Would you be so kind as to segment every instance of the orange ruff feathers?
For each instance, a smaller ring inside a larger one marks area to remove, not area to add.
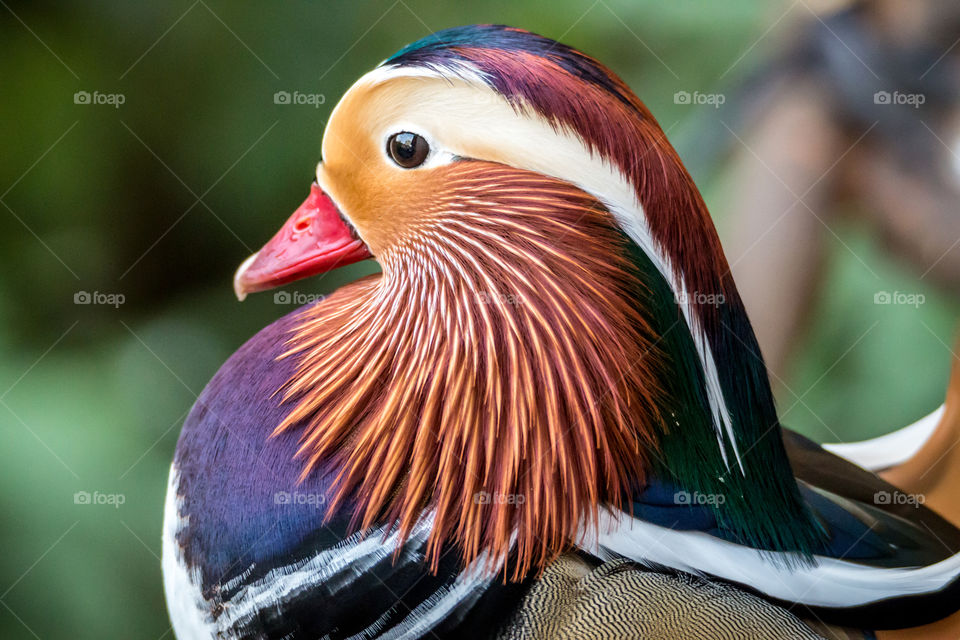
[[[426,555],[435,570],[445,543],[455,543],[467,564],[484,553],[489,566],[502,569],[512,544],[516,548],[515,579],[549,562],[576,538],[583,524],[595,524],[599,504],[623,502],[634,488],[626,479],[642,477],[663,421],[658,414],[656,380],[663,362],[654,335],[634,299],[644,285],[619,245],[623,242],[609,213],[594,198],[564,182],[487,162],[463,161],[435,171],[443,183],[398,244],[380,257],[383,273],[345,287],[305,311],[283,357],[298,357],[298,372],[283,389],[283,401],[296,404],[275,433],[299,427],[306,475],[319,464],[337,470],[327,511],[332,514],[348,499],[356,505],[355,524],[364,529],[383,520],[399,527],[403,538],[426,512],[435,516]]]

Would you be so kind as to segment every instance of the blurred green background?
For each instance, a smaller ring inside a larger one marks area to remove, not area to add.
[[[401,46],[440,28],[474,22],[508,22],[560,39],[608,63],[645,100],[685,159],[695,158],[709,108],[673,104],[676,90],[724,90],[769,55],[779,37],[763,37],[788,5],[767,0],[640,2],[630,0],[442,3],[413,0],[349,2],[182,0],[138,4],[117,0],[13,3],[0,1],[0,301],[0,440],[3,519],[0,534],[0,638],[170,638],[160,578],[160,527],[168,467],[183,418],[207,380],[244,339],[292,308],[263,293],[238,304],[230,288],[234,267],[267,240],[308,193],[327,115],[350,83]],[[957,304],[917,284],[915,274],[890,260],[867,230],[848,223],[836,231],[884,280],[884,289],[924,292],[923,308],[870,305],[877,283],[838,242],[829,261],[828,287],[818,304],[816,321],[788,383],[804,398],[785,421],[818,439],[829,437],[823,423],[850,440],[883,433],[933,410],[943,395]],[[327,291],[374,267],[362,265],[295,285],[302,294]],[[709,204],[720,196],[719,167],[689,162]],[[275,91],[323,94],[320,106],[274,104]],[[122,506],[75,504],[74,495],[81,492],[123,495]],[[77,292],[123,295],[123,304],[76,304]],[[91,97],[120,94],[124,104],[76,104],[74,95],[85,90]],[[876,322],[876,327],[838,362],[840,355]],[[785,408],[797,403],[790,394],[779,400]]]

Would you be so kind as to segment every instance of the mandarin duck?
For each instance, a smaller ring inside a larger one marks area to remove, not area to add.
[[[164,583],[173,629],[180,640],[276,638],[818,638],[812,621],[863,629],[900,628],[928,623],[960,609],[960,531],[930,508],[874,496],[898,491],[873,473],[780,426],[763,360],[703,199],[649,110],[611,70],[573,48],[521,29],[486,25],[444,30],[403,48],[351,87],[330,115],[311,193],[270,242],[241,265],[233,281],[238,298],[372,257],[382,269],[272,323],[231,355],[200,396],[184,424],[171,469],[163,535]]]

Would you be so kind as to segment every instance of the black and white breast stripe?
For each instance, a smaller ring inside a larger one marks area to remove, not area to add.
[[[213,598],[206,598],[201,594],[200,571],[186,565],[175,534],[187,519],[178,510],[176,473],[172,471],[164,527],[163,563],[169,611],[178,640],[281,638],[288,640],[335,638],[410,640],[428,635],[446,638],[480,610],[501,610],[500,620],[522,595],[524,585],[504,585],[480,569],[486,561],[485,555],[464,571],[459,571],[459,558],[444,556],[437,576],[427,573],[423,554],[432,522],[428,516],[419,522],[397,554],[398,534],[387,534],[382,526],[365,534],[355,533],[332,547],[319,550],[310,557],[268,568],[251,566],[233,578],[218,585]],[[455,634],[458,639],[472,637],[469,632]],[[485,630],[492,631],[495,626],[488,620]]]

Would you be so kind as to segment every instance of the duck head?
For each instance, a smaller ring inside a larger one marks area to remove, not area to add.
[[[277,430],[300,429],[305,475],[322,466],[335,472],[331,510],[354,504],[358,527],[387,519],[408,533],[424,514],[434,519],[428,554],[435,564],[445,543],[456,542],[468,561],[483,557],[497,565],[516,552],[515,577],[549,561],[586,530],[604,504],[623,504],[653,470],[692,491],[729,493],[717,514],[726,527],[769,548],[800,550],[810,541],[803,526],[784,532],[783,521],[803,522],[804,513],[785,457],[764,365],[702,198],[651,113],[613,72],[575,49],[517,28],[485,25],[445,30],[406,47],[359,80],[334,109],[323,137],[322,157],[310,195],[272,240],[240,267],[233,282],[238,298],[373,256],[384,273],[347,286],[305,311],[286,356],[298,358],[298,372],[281,394],[292,410]]]

